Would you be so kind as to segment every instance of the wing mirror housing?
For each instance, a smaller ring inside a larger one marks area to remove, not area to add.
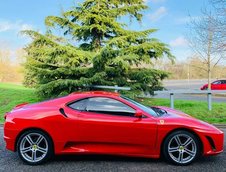
[[[142,118],[143,114],[142,111],[138,110],[137,110],[135,114],[135,117],[140,118]]]

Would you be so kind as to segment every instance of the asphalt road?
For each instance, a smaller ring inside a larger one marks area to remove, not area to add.
[[[163,85],[168,89],[200,89],[205,83],[206,85],[208,81],[204,79],[194,79],[190,80],[185,79],[181,80],[165,80],[163,81]]]
[[[186,89],[193,90],[200,90],[200,89],[203,85],[207,83],[207,80],[201,79],[203,80],[195,79],[193,80],[164,80],[163,82],[163,86],[168,90],[188,90]],[[177,100],[190,100],[203,101],[207,101],[207,95],[205,94],[201,95],[193,94],[175,94],[174,97]],[[225,94],[220,96],[214,96],[213,94],[212,101],[215,102],[226,102],[226,96]],[[163,94],[159,94],[154,96],[156,98],[164,98],[169,99],[169,95]]]
[[[150,172],[152,171],[163,172],[167,171],[168,172],[174,171],[175,172],[189,172],[187,171],[196,172],[198,171],[203,172],[226,172],[226,151],[217,156],[209,157],[203,157],[198,160],[194,163],[188,166],[183,167],[171,165],[160,159],[156,160],[155,159],[133,158],[110,156],[58,156],[54,158],[50,161],[45,164],[37,166],[32,166],[26,165],[18,158],[17,153],[14,153],[5,149],[5,145],[3,139],[3,130],[0,126],[0,172],[15,172],[13,171],[33,172],[39,171],[41,172],[45,171],[50,172],[67,172],[74,171],[72,172],[81,171],[99,172],[120,171],[126,172],[131,171],[140,171],[144,172],[146,171]],[[226,147],[226,138],[223,143]],[[223,130],[225,134],[226,130]]]

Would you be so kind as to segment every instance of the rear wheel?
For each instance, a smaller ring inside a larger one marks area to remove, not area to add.
[[[36,165],[40,164],[44,162],[50,158],[53,152],[53,147],[51,139],[43,132],[38,130],[31,130],[27,131],[21,135],[18,141],[17,148],[18,153],[20,158],[26,163],[30,165]]]
[[[186,131],[180,130],[182,131],[176,131],[167,136],[164,142],[163,147],[163,153],[165,158],[169,161],[177,165],[187,165],[193,162],[200,154],[200,144],[198,139],[191,133]]]

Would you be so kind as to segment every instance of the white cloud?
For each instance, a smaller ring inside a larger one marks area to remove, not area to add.
[[[193,17],[188,16],[186,17],[176,18],[175,20],[176,24],[186,24],[194,20],[200,19],[199,18],[199,16],[195,16]]]
[[[10,30],[12,26],[11,25],[9,22],[5,21],[0,21],[0,32],[2,32]]]
[[[175,39],[171,41],[170,41],[169,45],[170,43],[170,46],[175,47],[184,47],[188,45],[188,41],[183,37],[185,36],[180,36]]]
[[[163,6],[161,6],[161,7],[157,9],[154,13],[150,14],[148,14],[149,19],[154,22],[159,20],[167,14],[167,9]]]
[[[27,24],[23,22],[20,20],[19,20],[15,22],[4,20],[0,20],[0,32],[13,31],[15,31],[20,32],[18,31],[33,29],[33,26],[29,24]]]

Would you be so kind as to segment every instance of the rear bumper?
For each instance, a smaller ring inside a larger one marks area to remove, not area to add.
[[[5,122],[4,127],[4,140],[6,144],[6,149],[10,150],[14,152],[16,151],[15,142],[16,144],[16,138],[18,134],[18,130],[16,130],[12,127],[11,126],[10,130],[8,126]]]
[[[10,150],[14,152],[16,151],[15,148],[15,140],[10,138],[6,136],[4,136],[4,138],[6,145],[6,149]]]

